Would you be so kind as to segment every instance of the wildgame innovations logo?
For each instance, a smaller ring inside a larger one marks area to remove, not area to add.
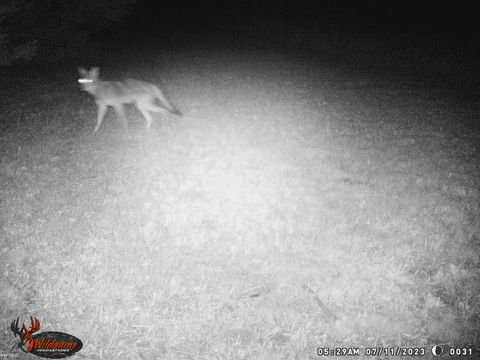
[[[83,345],[81,341],[74,336],[61,332],[51,331],[34,334],[40,330],[40,321],[30,315],[31,324],[29,328],[23,323],[21,327],[19,327],[19,318],[11,322],[11,329],[15,336],[19,336],[20,338],[18,346],[22,351],[42,357],[53,359],[66,358],[64,357],[70,356],[81,350]]]

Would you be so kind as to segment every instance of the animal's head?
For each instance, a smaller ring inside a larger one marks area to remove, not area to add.
[[[98,82],[99,72],[99,68],[97,67],[92,67],[89,71],[84,68],[78,67],[78,71],[81,77],[78,81],[81,86],[82,90],[85,91],[89,92],[93,90],[96,86],[97,80]]]

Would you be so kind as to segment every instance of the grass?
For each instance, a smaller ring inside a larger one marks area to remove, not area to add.
[[[237,54],[213,55],[199,52],[178,57],[175,68],[165,62],[139,72],[155,77],[161,73],[173,100],[186,116],[160,117],[147,132],[140,114],[129,108],[130,131],[122,129],[110,113],[99,132],[91,137],[96,111],[93,101],[75,87],[75,65],[51,78],[39,74],[24,82],[16,73],[3,97],[0,177],[1,185],[1,284],[0,312],[5,334],[0,345],[5,352],[17,343],[8,327],[13,318],[33,315],[41,321],[41,331],[63,331],[79,337],[85,344],[78,357],[93,359],[315,359],[319,347],[359,347],[363,358],[367,347],[425,347],[429,359],[431,345],[478,347],[479,309],[479,247],[478,128],[478,105],[458,100],[442,87],[428,90],[372,79],[363,73],[346,81],[331,64],[299,65],[295,60],[272,56],[252,61]]]

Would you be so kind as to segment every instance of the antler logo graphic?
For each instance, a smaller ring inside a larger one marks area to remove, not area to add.
[[[81,340],[72,335],[66,333],[54,331],[49,331],[37,333],[40,329],[40,321],[31,315],[30,318],[31,324],[29,328],[23,323],[21,329],[19,326],[19,318],[11,322],[11,330],[14,334],[16,338],[17,334],[20,338],[18,346],[22,351],[41,357],[53,359],[58,359],[73,355],[75,353],[81,350],[83,346]]]
[[[21,330],[18,326],[19,320],[18,316],[16,320],[12,321],[11,325],[11,329],[15,335],[15,337],[19,334],[20,340],[18,345],[23,351],[27,352],[31,352],[33,347],[34,343],[32,336],[34,333],[40,330],[40,324],[39,320],[31,316],[30,315],[31,325],[28,329],[23,322]],[[24,347],[28,342],[28,346]]]

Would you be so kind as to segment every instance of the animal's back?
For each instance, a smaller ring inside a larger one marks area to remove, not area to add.
[[[96,98],[101,102],[106,104],[131,103],[137,102],[148,98],[152,98],[154,93],[154,85],[137,79],[127,79],[124,81],[99,81],[96,93]]]

